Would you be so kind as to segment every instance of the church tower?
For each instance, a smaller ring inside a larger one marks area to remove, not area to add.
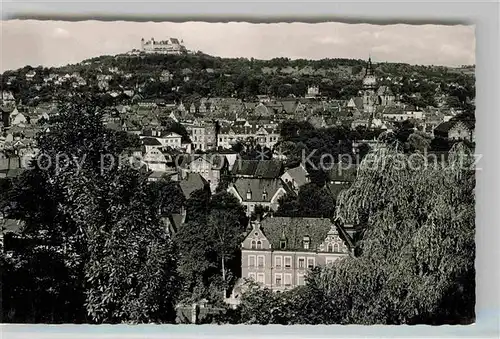
[[[376,89],[377,83],[373,68],[372,62],[370,57],[367,63],[365,75],[362,82],[363,84],[362,90],[363,104],[363,111],[370,114],[370,116],[373,116],[377,99],[376,96]]]

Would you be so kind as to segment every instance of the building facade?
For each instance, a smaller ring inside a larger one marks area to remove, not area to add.
[[[330,219],[318,218],[305,218],[272,217],[259,221],[252,222],[252,228],[241,245],[242,255],[242,264],[241,268],[242,278],[250,279],[274,291],[281,291],[291,289],[305,284],[305,278],[309,270],[317,266],[322,266],[332,264],[338,260],[344,258],[352,253],[352,237],[343,226],[332,223]]]

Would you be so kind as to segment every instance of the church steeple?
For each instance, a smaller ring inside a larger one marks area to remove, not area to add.
[[[376,86],[376,79],[371,59],[371,56],[370,56],[367,63],[366,67],[366,71],[365,75],[363,79],[363,89],[365,90],[369,89],[370,90],[374,90]]]
[[[367,63],[366,72],[365,76],[370,76],[374,75],[373,66],[371,60],[371,56],[370,56]]]

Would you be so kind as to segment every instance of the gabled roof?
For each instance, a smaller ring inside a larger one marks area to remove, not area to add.
[[[307,183],[308,173],[302,164],[300,164],[300,165],[294,168],[289,169],[284,173],[288,173],[293,179],[297,184],[299,186],[301,186]]]
[[[282,183],[281,179],[245,178],[239,178],[229,187],[233,187],[237,192],[243,202],[250,202],[261,203],[265,202],[269,203],[279,190],[283,188],[287,194],[290,191],[287,186]],[[247,192],[251,192],[251,196],[248,200]]]

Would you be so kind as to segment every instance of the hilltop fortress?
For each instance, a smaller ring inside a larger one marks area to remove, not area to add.
[[[176,38],[170,38],[166,40],[160,41],[156,41],[152,38],[146,42],[143,37],[141,40],[141,50],[139,51],[149,54],[173,54],[177,55],[182,54],[187,52],[187,50],[183,44],[183,40],[180,41]]]

